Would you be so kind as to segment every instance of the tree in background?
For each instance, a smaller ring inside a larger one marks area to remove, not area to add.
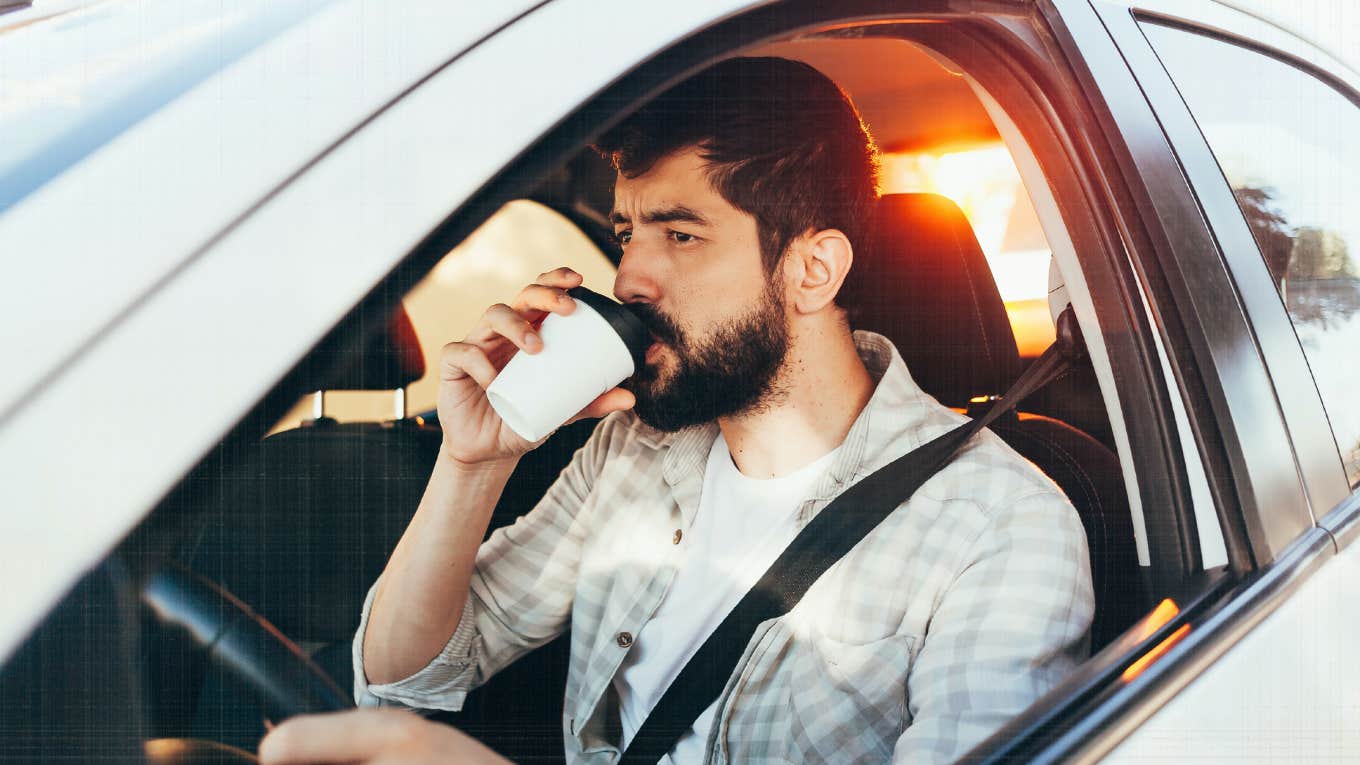
[[[1242,186],[1233,191],[1265,260],[1267,267],[1294,322],[1312,325],[1326,331],[1346,321],[1360,309],[1360,269],[1350,254],[1347,242],[1337,232],[1313,226],[1291,227],[1285,213],[1275,203],[1275,190],[1267,187]]]

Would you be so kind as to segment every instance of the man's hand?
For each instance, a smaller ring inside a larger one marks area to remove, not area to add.
[[[263,765],[323,765],[331,763],[352,763],[366,765],[511,765],[508,761],[477,741],[451,727],[428,721],[412,713],[393,709],[363,709],[334,713],[293,717],[276,727],[260,742],[259,757]]]
[[[490,404],[485,390],[517,351],[536,353],[543,348],[536,328],[549,313],[567,315],[575,311],[575,303],[565,290],[580,285],[584,277],[565,266],[540,275],[535,283],[525,287],[510,305],[497,304],[490,307],[463,341],[447,344],[442,350],[437,407],[447,452],[457,461],[467,464],[516,458],[534,447],[505,425]],[[616,387],[598,397],[573,418],[600,417],[613,411],[630,408],[634,404],[633,394]]]

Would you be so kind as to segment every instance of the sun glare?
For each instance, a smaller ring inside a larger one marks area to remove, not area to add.
[[[1000,142],[966,150],[943,152],[896,152],[883,155],[883,193],[937,193],[954,201],[968,218],[993,274],[1011,321],[1022,356],[1037,356],[1054,338],[1047,302],[1050,250],[1014,163],[1006,147]]]

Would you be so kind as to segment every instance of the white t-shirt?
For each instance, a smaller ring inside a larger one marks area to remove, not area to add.
[[[829,467],[840,447],[791,474],[771,479],[753,479],[739,473],[720,431],[709,454],[698,510],[690,528],[683,533],[681,566],[657,612],[640,630],[613,681],[620,700],[620,715],[625,748],[661,696],[690,658],[796,535],[796,513]],[[665,765],[700,764],[715,714],[716,701],[702,713],[691,728],[661,762]]]

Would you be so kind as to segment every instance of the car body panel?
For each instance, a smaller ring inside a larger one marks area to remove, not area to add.
[[[1360,580],[1360,545],[1352,545],[1318,569],[1281,605],[1135,730],[1106,759],[1110,762],[1354,762],[1360,759],[1360,711],[1356,689],[1360,687],[1360,664],[1354,660],[1354,636],[1360,633],[1360,610],[1355,597],[1355,583]]]
[[[43,168],[3,166],[0,175],[14,169],[16,179],[0,181],[16,198],[0,212],[0,282],[7,285],[0,307],[0,355],[24,361],[0,377],[0,419],[105,328],[174,273],[239,216],[382,107],[532,3],[526,0],[503,4],[403,3],[382,5],[348,0],[332,3],[259,3],[252,11],[198,27],[184,24],[176,12],[194,12],[200,4],[158,12],[162,23],[139,28],[141,3],[110,3],[8,32],[0,49],[0,70],[9,72],[0,87],[21,95],[5,107],[0,130],[12,122],[18,136],[61,128],[74,137],[58,137]],[[91,99],[82,69],[51,73],[18,65],[31,58],[43,62],[79,57],[88,39],[102,34],[124,40],[97,62],[107,73],[89,76],[95,91],[127,92],[141,108],[84,115],[83,104]],[[193,42],[154,57],[159,38],[193,35]],[[61,117],[66,102],[77,104],[77,117]],[[39,155],[48,150],[35,138]],[[117,129],[102,124],[114,117]]]

